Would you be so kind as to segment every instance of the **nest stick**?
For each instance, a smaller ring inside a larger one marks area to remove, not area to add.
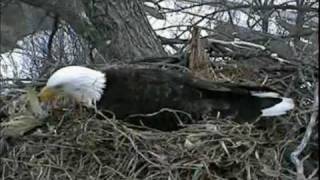
[[[303,161],[301,161],[298,157],[302,152],[305,148],[310,139],[312,132],[312,130],[316,123],[316,121],[318,114],[318,106],[319,102],[318,98],[318,83],[315,83],[314,102],[312,109],[313,107],[313,112],[311,115],[311,117],[305,133],[303,138],[301,142],[297,147],[291,154],[291,161],[295,164],[297,172],[297,180],[302,180],[306,179],[304,174]]]

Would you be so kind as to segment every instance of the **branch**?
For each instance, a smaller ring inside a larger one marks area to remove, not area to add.
[[[305,148],[309,141],[311,136],[313,127],[315,126],[318,115],[318,103],[319,105],[318,96],[318,83],[315,83],[316,89],[315,87],[314,97],[313,112],[311,116],[310,121],[308,125],[305,133],[303,138],[301,142],[294,152],[291,153],[291,161],[295,164],[297,172],[297,180],[305,180],[306,178],[304,174],[303,161],[299,160],[298,156],[300,155]]]
[[[55,35],[57,32],[58,31],[59,19],[58,15],[55,15],[54,19],[54,23],[53,24],[51,33],[49,37],[49,39],[47,45],[48,52],[47,56],[49,60],[52,60],[52,50],[53,40],[55,36]]]

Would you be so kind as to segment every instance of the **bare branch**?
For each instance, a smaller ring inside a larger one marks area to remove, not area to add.
[[[313,112],[311,115],[310,121],[308,125],[305,133],[303,138],[301,142],[294,152],[291,153],[291,161],[295,164],[297,172],[297,180],[305,180],[306,178],[304,174],[304,172],[303,161],[299,160],[298,156],[301,154],[307,145],[310,139],[312,132],[313,127],[316,125],[316,121],[318,116],[318,108],[319,104],[318,89],[318,83],[319,82],[315,83],[314,102],[313,107],[312,105]]]

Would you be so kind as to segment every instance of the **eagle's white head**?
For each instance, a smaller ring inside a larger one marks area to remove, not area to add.
[[[51,76],[48,80],[46,85],[39,94],[39,97],[42,102],[47,102],[52,101],[60,95],[65,95],[75,99],[78,103],[82,103],[83,105],[91,107],[98,101],[99,101],[102,95],[104,89],[106,85],[106,78],[104,73],[89,68],[78,66],[70,66],[59,69],[55,72]]]

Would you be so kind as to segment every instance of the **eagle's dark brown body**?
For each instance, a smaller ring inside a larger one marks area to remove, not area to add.
[[[150,127],[162,130],[173,130],[178,128],[178,118],[172,113],[165,111],[165,108],[182,111],[190,114],[193,119],[199,119],[205,115],[211,115],[215,116],[219,110],[222,117],[229,115],[234,116],[236,120],[247,121],[256,119],[261,113],[261,109],[270,107],[282,101],[281,98],[261,97],[252,96],[250,91],[273,91],[265,87],[250,87],[221,83],[216,83],[195,78],[187,73],[180,73],[164,70],[148,68],[139,68],[132,66],[117,66],[115,67],[110,67],[104,70],[107,80],[107,85],[102,97],[98,104],[98,108],[111,110],[116,115],[118,119],[123,119],[135,124],[143,124]],[[185,123],[189,123],[192,121],[183,113],[179,113],[181,120]],[[151,113],[158,115],[150,117]],[[157,113],[162,109],[163,113]]]

